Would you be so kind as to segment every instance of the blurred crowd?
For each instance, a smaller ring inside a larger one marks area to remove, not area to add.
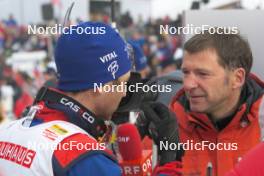
[[[25,108],[32,103],[38,89],[44,84],[51,86],[56,86],[56,69],[52,63],[54,49],[58,35],[42,35],[28,34],[27,26],[19,25],[11,14],[8,19],[4,19],[0,21],[0,104],[0,121],[12,120],[21,117],[24,108]],[[133,19],[127,11],[125,14],[121,15],[118,21],[118,28],[120,32],[128,42],[132,42],[138,44],[146,57],[147,67],[144,72],[144,76],[142,77],[149,78],[156,76],[161,76],[167,74],[180,68],[182,56],[182,38],[178,35],[170,35],[160,34],[160,25],[164,25],[168,24],[174,26],[181,26],[181,17],[179,16],[176,20],[172,20],[168,17],[161,19],[143,21],[140,15],[137,20]],[[15,53],[24,52],[33,52],[36,51],[45,51],[47,55],[40,64],[42,69],[38,66],[30,73],[16,69],[8,62],[9,58]],[[58,21],[53,21],[52,23],[38,24],[38,26],[53,26]],[[109,17],[105,16],[100,20],[109,23]],[[81,20],[77,18],[76,22],[80,22]]]
[[[163,19],[152,20],[150,19],[147,21],[145,23],[139,15],[137,22],[135,22],[130,16],[128,11],[125,15],[123,15],[120,21],[120,26],[121,32],[125,38],[129,41],[133,41],[139,44],[143,50],[144,53],[147,58],[148,65],[151,69],[150,76],[160,76],[168,73],[175,70],[180,67],[182,55],[182,36],[176,35],[171,35],[160,33],[160,25],[168,25],[177,27],[182,25],[181,22],[181,17],[179,16],[176,20],[172,20],[167,16]]]

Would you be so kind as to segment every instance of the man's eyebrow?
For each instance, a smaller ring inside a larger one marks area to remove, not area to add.
[[[202,68],[198,68],[194,69],[195,72],[199,72],[212,73],[212,71],[208,69]],[[182,72],[183,71],[188,70],[186,67],[181,67]]]
[[[202,68],[198,68],[194,70],[200,72],[205,72],[210,73],[212,71],[207,69]]]

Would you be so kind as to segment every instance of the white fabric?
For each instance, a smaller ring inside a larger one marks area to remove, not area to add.
[[[23,118],[6,124],[0,128],[0,175],[3,176],[19,175],[20,176],[53,176],[52,161],[52,157],[55,147],[64,139],[74,134],[79,133],[83,133],[88,135],[85,131],[74,125],[70,123],[63,121],[53,121],[45,123],[31,127],[27,127],[23,126],[23,122],[27,119]],[[15,159],[13,160],[20,161],[18,156],[25,156],[26,156],[22,158],[22,163],[27,164],[32,160],[32,165],[28,168],[16,163],[6,156],[10,156]],[[24,147],[28,149],[22,150],[21,148],[17,149],[16,144]],[[11,146],[6,142],[11,143],[12,147],[7,150],[7,146]],[[15,155],[15,150],[20,151],[20,155],[19,154]],[[31,151],[35,151],[35,154],[34,158],[32,157],[34,152]],[[21,155],[22,151],[24,155]],[[27,151],[32,150],[29,152]]]

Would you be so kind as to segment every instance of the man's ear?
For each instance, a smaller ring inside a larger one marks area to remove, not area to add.
[[[234,79],[232,87],[235,89],[240,88],[244,85],[246,77],[246,72],[244,68],[238,68],[234,70],[233,73]]]

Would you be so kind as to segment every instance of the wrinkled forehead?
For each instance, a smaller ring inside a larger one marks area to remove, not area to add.
[[[219,57],[214,49],[207,49],[199,52],[191,53],[187,52],[189,51],[184,51],[184,55],[181,69],[189,68],[187,69],[203,69],[212,70],[221,67],[224,69],[219,63]]]

